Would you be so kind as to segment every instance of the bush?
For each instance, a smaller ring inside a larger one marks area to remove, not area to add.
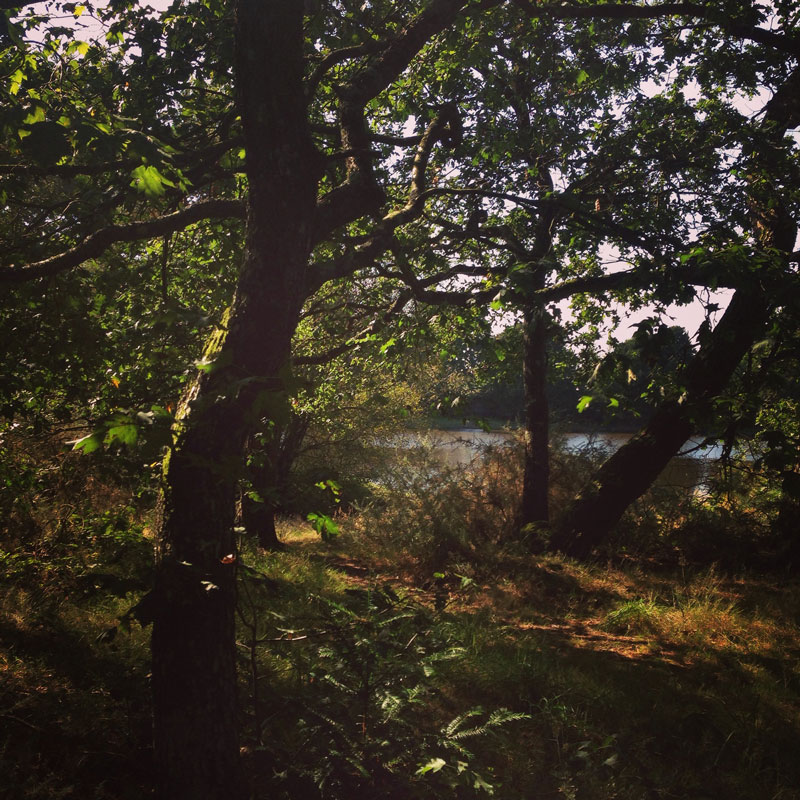
[[[444,571],[450,564],[478,558],[509,540],[514,530],[516,511],[521,484],[521,462],[515,449],[502,446],[485,448],[468,468],[447,468],[429,444],[403,450],[391,466],[372,487],[372,499],[350,520],[350,526],[357,539],[370,541],[374,546],[414,560],[430,573]]]

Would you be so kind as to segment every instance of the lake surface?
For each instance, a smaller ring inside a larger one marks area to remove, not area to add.
[[[499,431],[486,432],[480,429],[462,429],[458,430],[432,430],[424,433],[414,432],[403,434],[398,443],[400,447],[410,447],[421,444],[429,445],[444,465],[451,468],[465,467],[471,464],[485,447],[509,444],[513,441],[514,433]],[[717,460],[723,452],[722,445],[702,446],[702,438],[698,437],[688,441],[679,455],[671,461],[659,477],[657,483],[663,486],[672,486],[703,493],[708,478],[714,475],[717,469]],[[622,433],[565,433],[556,436],[567,450],[579,451],[591,448],[609,455],[630,439],[632,434]]]

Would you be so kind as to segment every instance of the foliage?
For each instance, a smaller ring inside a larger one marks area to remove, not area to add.
[[[102,5],[55,2],[2,15],[0,63],[1,280],[14,287],[0,300],[0,329],[9,351],[0,385],[0,411],[7,420],[0,500],[12,523],[2,562],[15,581],[37,579],[52,598],[79,576],[97,577],[91,564],[142,544],[141,508],[154,490],[147,477],[116,508],[85,500],[68,507],[43,479],[42,456],[27,454],[22,436],[74,431],[79,450],[94,453],[126,489],[173,444],[161,486],[167,491],[159,564],[228,558],[235,479],[243,475],[245,441],[251,441],[251,495],[303,509],[330,548],[338,528],[332,509],[368,497],[370,430],[380,444],[412,410],[434,406],[450,411],[480,383],[492,313],[529,313],[572,297],[571,339],[584,344],[620,317],[616,304],[663,309],[724,285],[749,294],[772,330],[741,369],[734,392],[687,403],[690,425],[732,443],[744,430],[759,437],[757,500],[746,492],[717,492],[708,500],[647,497],[620,528],[617,556],[677,548],[680,557],[710,559],[734,541],[738,559],[751,563],[766,541],[784,556],[798,509],[794,282],[790,259],[798,214],[797,142],[785,135],[797,119],[797,17],[790,3],[601,6],[493,2],[348,2],[270,3],[174,2],[160,13],[130,0]],[[438,782],[463,795],[487,790],[488,782],[457,743],[474,731],[464,710],[432,740],[456,759],[426,752],[402,760],[382,726],[397,697],[411,705],[415,671],[403,671],[397,646],[410,632],[404,610],[368,593],[364,606],[327,599],[321,617],[353,634],[316,651],[320,679],[341,691],[333,724],[314,711],[285,725],[299,740],[322,739],[333,756],[305,773],[317,788],[350,791],[400,761],[409,786]],[[475,580],[458,563],[485,559],[512,526],[518,462],[496,453],[465,477],[428,469],[425,458],[375,485],[357,526],[385,532],[436,580]],[[698,369],[733,371],[702,360],[717,335],[708,320],[689,349],[675,332],[653,319],[597,371],[605,406],[636,405],[636,394],[680,406]],[[548,696],[549,722],[570,718],[556,788],[573,796],[627,778],[617,757],[618,731],[595,732]],[[609,624],[649,627],[660,609],[631,600]],[[724,714],[709,736],[697,736],[698,751],[727,757]],[[300,457],[295,475],[330,496],[289,498],[288,467]],[[366,749],[350,740],[355,716],[342,697],[360,696]],[[737,359],[761,336],[758,312],[751,326],[740,320]],[[166,648],[177,648],[194,642],[189,626],[174,626]],[[741,104],[761,93],[773,97],[756,119]],[[216,323],[207,358],[195,361],[200,341]],[[581,459],[564,458],[559,468],[571,480]],[[231,706],[209,717],[214,727],[234,718]],[[485,729],[514,718],[513,711],[483,719]],[[582,761],[592,765],[584,782],[569,771]],[[765,769],[763,752],[745,747],[752,764]],[[629,792],[653,792],[640,772]],[[424,305],[453,304],[455,311],[430,315]],[[221,741],[236,763],[235,730]],[[434,605],[446,606],[448,589],[436,584]],[[55,474],[69,473],[75,463],[62,454]],[[233,635],[208,647],[234,650]],[[212,629],[188,614],[198,636]],[[586,353],[557,360],[586,365]],[[196,657],[183,668],[203,670],[206,661]],[[178,395],[188,388],[171,432]],[[204,765],[189,756],[190,778]],[[255,634],[253,690],[259,682]],[[424,343],[439,359],[418,357]],[[760,536],[742,534],[751,520]]]
[[[0,665],[4,678],[0,692],[0,764],[0,795],[11,798],[33,797],[47,800],[79,793],[109,799],[140,797],[149,785],[150,717],[148,707],[147,633],[135,629],[123,636],[113,637],[117,621],[149,586],[151,573],[151,545],[144,534],[143,506],[150,506],[146,494],[137,497],[138,481],[111,456],[93,464],[66,449],[58,438],[6,430],[3,434],[3,526],[0,535],[0,579],[3,589],[0,605]]]
[[[518,452],[501,445],[477,455],[471,469],[443,466],[434,435],[431,441],[406,442],[388,469],[373,488],[370,500],[360,509],[353,522],[362,532],[381,531],[381,538],[390,546],[417,559],[426,575],[446,570],[454,564],[475,558],[501,544],[514,519],[521,476],[521,465]]]
[[[649,789],[688,798],[707,790],[744,797],[795,793],[797,770],[793,748],[798,700],[798,586],[782,573],[733,573],[633,557],[589,567],[552,556],[534,558],[514,547],[484,549],[473,563],[450,564],[439,580],[417,566],[427,558],[426,539],[404,540],[373,515],[346,518],[336,543],[323,543],[300,523],[283,522],[286,553],[265,555],[246,542],[240,554],[240,669],[245,763],[256,790],[266,796],[487,797],[477,780],[494,787],[494,796],[517,800],[545,792],[603,797],[637,797]],[[6,572],[0,606],[3,728],[0,783],[5,794],[50,800],[70,790],[103,797],[139,797],[151,787],[146,646],[148,633],[136,627],[105,636],[149,585],[149,541],[141,535],[145,520],[131,484],[105,482],[79,454],[27,444],[16,457],[55,458],[39,476],[29,498],[38,533],[30,539],[17,515],[4,533],[4,551],[26,555]],[[714,523],[722,555],[729,521],[717,516],[706,521],[705,537]],[[76,511],[71,503],[83,485],[94,504]],[[404,571],[404,554],[418,558]],[[725,767],[709,775],[709,761]]]
[[[249,584],[241,593],[245,603],[240,613],[250,646],[252,706],[258,744],[251,753],[263,792],[282,797],[301,790],[309,797],[339,797],[357,792],[376,797],[435,797],[447,790],[466,797],[492,795],[496,787],[491,769],[481,764],[467,743],[501,734],[506,725],[526,716],[501,709],[488,714],[474,708],[437,729],[430,718],[430,709],[438,703],[440,665],[459,660],[463,649],[449,645],[428,608],[396,593],[389,584],[348,589],[342,594],[332,593],[330,584],[320,586],[325,593],[308,595],[302,627],[296,627],[297,614],[284,609],[267,583],[267,608],[263,604],[266,575],[248,569],[241,578]],[[261,683],[268,673],[270,691],[282,694],[283,702],[262,707]],[[292,765],[277,774],[269,775],[269,764]],[[267,652],[260,646],[267,641],[273,643]]]

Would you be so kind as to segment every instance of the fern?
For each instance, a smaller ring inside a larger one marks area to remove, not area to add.
[[[483,708],[477,707],[452,720],[442,731],[447,738],[457,741],[472,737],[481,736],[494,732],[501,727],[511,722],[530,718],[529,714],[514,712],[503,708],[493,711],[481,725],[466,729],[460,729],[462,724],[469,719],[484,714]]]

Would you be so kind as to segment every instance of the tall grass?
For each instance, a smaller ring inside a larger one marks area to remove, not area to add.
[[[590,565],[531,552],[527,540],[513,538],[522,462],[513,448],[490,449],[468,470],[443,470],[431,451],[408,452],[370,488],[370,501],[339,519],[342,536],[325,543],[301,520],[282,521],[286,552],[266,555],[246,540],[241,544],[238,642],[244,760],[256,798],[464,798],[493,796],[505,800],[564,798],[797,798],[800,773],[795,751],[800,732],[800,587],[787,573],[739,569],[725,551],[751,527],[758,549],[770,551],[770,504],[742,489],[703,498],[653,492],[630,513],[603,558]],[[149,584],[148,505],[128,476],[64,456],[57,446],[48,452],[20,451],[5,500],[9,523],[2,535],[3,590],[0,601],[0,796],[12,798],[142,798],[150,791],[147,631],[119,629],[118,620]],[[556,513],[584,477],[596,454],[554,452],[552,504]]]

